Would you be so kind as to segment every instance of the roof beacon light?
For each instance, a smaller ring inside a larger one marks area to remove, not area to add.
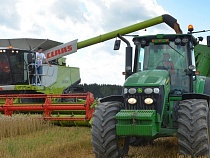
[[[191,25],[188,25],[188,31],[192,32],[194,29],[193,25],[189,24]]]

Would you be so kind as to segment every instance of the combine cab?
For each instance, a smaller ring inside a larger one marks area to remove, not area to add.
[[[80,77],[79,68],[73,67],[66,67],[65,58],[61,58],[69,51],[64,44],[50,40],[38,39],[11,39],[7,40],[3,39],[0,42],[0,93],[0,103],[1,107],[0,110],[2,114],[9,115],[11,116],[16,113],[35,114],[40,114],[46,120],[52,120],[58,124],[68,124],[66,125],[81,124],[88,125],[93,112],[93,107],[91,110],[91,105],[94,101],[94,95],[81,89],[81,91],[74,92],[80,88],[75,87],[80,81]],[[51,67],[46,64],[43,64],[43,74],[41,75],[42,81],[41,86],[36,85],[32,85],[32,79],[35,75],[37,81],[39,77],[35,72],[35,51],[38,46],[42,46],[44,50],[48,50],[45,53],[52,66]],[[68,45],[75,45],[71,41]],[[54,54],[57,50],[58,54]],[[54,48],[54,52],[52,48]]]

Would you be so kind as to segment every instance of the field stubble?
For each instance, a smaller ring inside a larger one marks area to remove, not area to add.
[[[46,122],[42,120],[34,119],[28,116],[22,116],[6,117],[0,115],[0,157],[3,158],[68,158],[94,158],[91,141],[91,127],[61,127],[55,126],[50,123]],[[178,155],[178,147],[176,138],[161,138],[154,141],[154,145],[149,145],[142,147],[130,147],[128,155],[126,158],[163,158],[170,158],[177,157],[184,158],[184,156]]]

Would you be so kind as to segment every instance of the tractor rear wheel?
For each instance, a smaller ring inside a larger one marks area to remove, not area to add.
[[[179,150],[181,154],[195,156],[209,156],[210,152],[210,140],[209,136],[210,132],[210,127],[209,123],[210,123],[209,109],[207,101],[202,99],[188,99],[190,100],[185,100],[180,102],[179,106],[178,115],[179,116],[178,121],[178,138]]]
[[[92,132],[92,139],[93,149],[96,158],[111,158],[122,157],[126,155],[127,155],[129,148],[129,138],[122,137],[118,137],[116,134],[116,127],[117,121],[115,116],[120,110],[122,106],[122,103],[118,102],[106,102],[104,103],[100,103],[96,108],[93,116],[92,125],[92,129],[91,134]]]

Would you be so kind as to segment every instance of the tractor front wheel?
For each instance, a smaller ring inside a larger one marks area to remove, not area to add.
[[[118,102],[106,102],[104,103],[100,103],[96,108],[93,116],[92,125],[92,129],[91,134],[92,132],[92,139],[93,149],[96,158],[111,158],[122,157],[126,155],[127,155],[129,148],[129,139],[125,137],[118,137],[116,134],[116,123],[117,125],[116,115],[120,110],[122,106],[122,103]]]
[[[202,99],[188,99],[190,100],[185,100],[180,102],[179,106],[178,115],[179,116],[178,121],[178,138],[179,150],[181,154],[195,156],[209,156],[210,150],[210,144],[209,133],[210,135],[209,129],[210,131],[209,124],[210,122],[209,109],[207,101]]]

